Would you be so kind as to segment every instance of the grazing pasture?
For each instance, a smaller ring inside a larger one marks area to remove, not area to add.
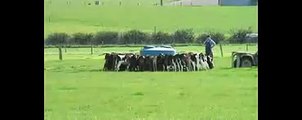
[[[45,49],[45,68],[44,72],[45,76],[45,107],[44,112],[45,116],[45,120],[66,120],[70,119],[85,120],[89,119],[94,120],[122,120],[127,119],[132,120],[156,120],[169,119],[190,120],[201,119],[208,120],[212,119],[217,120],[253,120],[257,119],[258,113],[257,91],[258,91],[257,71],[258,67],[234,69],[230,68],[231,64],[231,59],[230,57],[231,51],[240,50],[245,50],[245,45],[229,45],[224,47],[224,57],[220,57],[219,47],[215,48],[214,58],[216,67],[212,70],[195,72],[108,72],[100,71],[104,63],[104,58],[103,53],[112,51],[121,52],[138,51],[140,47],[125,47],[95,48],[94,54],[90,55],[90,48],[67,48],[67,53],[63,53],[63,61],[58,61],[58,48],[49,48]],[[189,47],[175,47],[180,51],[195,51],[200,52],[204,50],[203,46],[191,46]],[[249,51],[254,52],[257,50],[256,46],[250,46]]]
[[[89,48],[72,48],[62,49],[63,53],[63,60],[59,61],[58,48],[44,48],[44,115],[45,120],[198,120],[257,120],[258,116],[258,67],[246,68],[231,68],[231,60],[230,56],[232,51],[246,51],[246,45],[232,44],[234,45],[223,45],[223,58],[218,45],[214,49],[214,58],[215,68],[207,71],[183,72],[118,72],[102,71],[104,64],[104,53],[119,52],[138,53],[141,47],[106,47],[98,46],[93,49],[92,55]],[[124,32],[133,29],[151,33],[157,31],[167,32],[172,33],[179,29],[188,29],[192,28],[195,34],[211,31],[216,31],[228,35],[230,30],[250,27],[254,32],[258,32],[258,10],[257,6],[230,6],[226,7],[218,6],[167,6],[171,3],[179,0],[163,0],[165,6],[156,6],[160,0],[100,0],[100,5],[95,5],[95,0],[44,0],[44,39],[51,33],[60,32],[65,32],[69,34],[80,32],[85,33],[95,33],[99,31],[111,31]],[[176,47],[177,52],[204,52],[204,46],[186,46],[184,47]],[[255,52],[259,49],[254,45],[248,47],[249,52]]]

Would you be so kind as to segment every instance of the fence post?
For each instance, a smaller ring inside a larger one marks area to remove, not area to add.
[[[246,47],[246,51],[248,51],[248,46],[249,46],[247,42]]]
[[[223,51],[221,43],[219,44],[221,53],[221,57],[223,57]]]
[[[160,0],[160,5],[163,6],[163,0]]]
[[[62,60],[62,50],[60,45],[59,48],[59,60]]]
[[[93,55],[93,46],[91,42],[91,55]]]
[[[234,52],[232,52],[231,57],[231,63],[232,67],[235,67],[234,58]]]

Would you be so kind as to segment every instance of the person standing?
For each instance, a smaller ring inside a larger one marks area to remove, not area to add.
[[[205,54],[206,56],[210,56],[212,59],[213,61],[213,48],[214,48],[216,44],[214,40],[213,41],[211,37],[209,34],[204,42],[205,48]]]

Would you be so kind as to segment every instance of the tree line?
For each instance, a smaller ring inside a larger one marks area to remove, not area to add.
[[[75,33],[70,35],[66,33],[55,33],[49,34],[45,40],[44,39],[45,45],[93,45],[116,44],[171,44],[175,44],[182,43],[180,44],[199,43],[203,43],[207,36],[207,35],[211,35],[212,39],[218,44],[222,42],[225,43],[254,43],[258,42],[258,37],[255,39],[250,39],[245,35],[252,33],[252,29],[248,29],[230,30],[230,36],[226,37],[223,33],[219,32],[215,32],[211,31],[206,33],[202,33],[196,36],[192,29],[180,29],[182,30],[177,30],[173,33],[170,33],[159,31],[155,33],[149,33],[143,32],[139,30],[131,30],[124,32],[106,31],[98,32],[94,34],[90,33]]]

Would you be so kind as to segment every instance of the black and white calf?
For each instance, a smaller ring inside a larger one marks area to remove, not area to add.
[[[202,53],[200,53],[199,56],[200,70],[206,70],[210,69],[209,66],[207,59],[207,57]]]

